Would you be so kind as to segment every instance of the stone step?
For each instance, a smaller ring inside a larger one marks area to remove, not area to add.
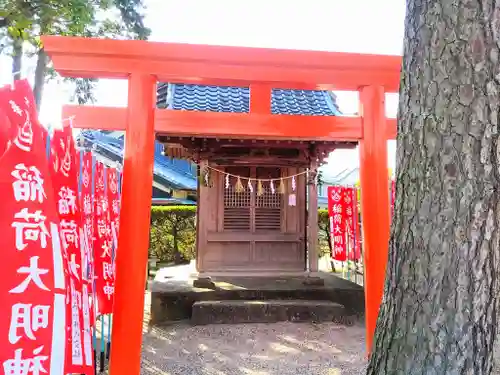
[[[192,311],[191,322],[196,325],[215,324],[258,323],[270,323],[283,321],[300,322],[334,322],[346,324],[350,324],[351,318],[343,305],[334,302],[321,300],[222,300],[218,301],[198,301],[193,304]]]

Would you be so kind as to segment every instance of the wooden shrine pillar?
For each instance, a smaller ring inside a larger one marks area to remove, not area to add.
[[[116,265],[115,295],[111,346],[110,375],[136,375],[140,373],[140,366],[144,305],[144,284],[147,268],[153,175],[154,153],[154,120],[156,77],[146,74],[132,73],[129,78],[128,89],[128,113],[126,127],[122,193],[120,219],[120,229]]]
[[[196,272],[203,272],[204,270],[203,258],[204,258],[202,253],[206,247],[207,242],[206,233],[206,219],[207,215],[203,215],[206,210],[205,204],[206,206],[210,199],[211,188],[205,185],[203,181],[203,175],[208,165],[208,161],[202,159],[199,163],[199,177],[197,183],[197,187],[198,197],[196,207]]]
[[[364,263],[364,279],[367,353],[371,351],[378,314],[383,295],[387,259],[390,224],[389,191],[388,181],[386,125],[385,112],[385,93],[383,87],[368,86],[360,89],[360,112],[363,124],[363,138],[360,142],[360,171],[361,193],[361,208]]]
[[[308,185],[308,210],[307,214],[308,222],[308,244],[307,248],[308,252],[308,264],[309,272],[313,273],[318,272],[318,187],[316,183],[318,164],[315,153],[314,152],[310,165],[310,169]]]

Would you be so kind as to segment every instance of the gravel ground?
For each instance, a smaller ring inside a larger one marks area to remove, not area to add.
[[[294,323],[285,323],[265,324],[216,325],[194,327],[184,323],[175,324],[160,328],[154,328],[144,334],[143,348],[142,375],[273,375],[306,374],[325,375],[344,375],[363,374],[366,366],[364,336],[364,328],[360,325],[348,327],[330,323],[324,324]]]
[[[150,293],[146,293],[145,303],[143,349],[141,368],[141,375],[299,375],[364,375],[366,370],[364,325],[360,324],[348,327],[330,323],[316,324],[287,322],[271,324],[254,324],[191,326],[187,323],[178,323],[163,327],[148,328],[150,301]],[[495,345],[494,356],[496,365],[491,375],[500,375],[500,340]]]
[[[330,323],[316,324],[287,322],[271,324],[254,324],[191,326],[187,323],[178,323],[163,327],[149,328],[150,293],[146,293],[144,322],[143,351],[141,367],[141,375],[296,375],[364,375],[366,370],[364,325],[360,324],[348,327]],[[496,365],[491,375],[500,375],[500,341],[496,342],[494,354]]]

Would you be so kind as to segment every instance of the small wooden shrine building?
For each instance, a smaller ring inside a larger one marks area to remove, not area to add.
[[[385,92],[398,92],[401,57],[328,52],[229,47],[46,36],[42,38],[44,49],[51,58],[56,71],[66,76],[93,78],[120,78],[128,80],[128,108],[67,107],[65,115],[75,115],[77,125],[83,128],[126,131],[119,241],[116,262],[114,314],[110,368],[110,375],[137,375],[140,371],[145,281],[148,248],[155,134],[173,150],[193,155],[201,164],[201,179],[211,170],[207,186],[200,186],[200,219],[200,244],[206,244],[201,261],[202,270],[221,269],[242,269],[246,266],[255,269],[304,269],[303,244],[307,242],[309,270],[314,271],[317,257],[317,191],[314,181],[318,163],[326,153],[337,147],[350,147],[355,143],[359,143],[367,342],[368,352],[371,347],[384,285],[389,234],[389,196],[387,160],[387,140],[396,138],[395,122],[385,119]],[[249,88],[249,111],[237,113],[156,109],[157,81],[185,84]],[[283,114],[273,113],[273,93],[280,89],[295,90],[354,90],[360,93],[360,117]],[[267,179],[286,180],[284,195],[266,193],[254,194],[256,190],[237,193],[235,179],[225,188],[226,173],[253,179],[254,184]],[[310,169],[308,180],[304,174],[296,178],[295,206],[286,195],[294,192],[290,176]],[[211,168],[222,169],[220,174]],[[225,260],[223,251],[229,254]]]
[[[164,144],[167,156],[194,160],[200,167],[199,172],[197,229],[197,269],[201,275],[210,276],[231,273],[241,275],[261,275],[283,273],[303,273],[308,270],[317,271],[318,258],[315,246],[317,242],[316,230],[307,231],[307,227],[317,228],[317,194],[316,174],[318,166],[333,149],[355,147],[355,142],[321,141],[310,139],[259,139],[251,135],[236,137],[213,138],[205,137],[179,137],[158,133],[156,138]],[[160,109],[173,110],[236,113],[248,113],[260,104],[251,101],[251,93],[254,88],[244,87],[210,86],[187,84],[160,84],[157,91],[157,104]],[[277,115],[332,116],[340,115],[332,92],[315,90],[271,89],[269,101],[264,103],[267,107],[259,109]],[[310,263],[306,262],[308,251]]]

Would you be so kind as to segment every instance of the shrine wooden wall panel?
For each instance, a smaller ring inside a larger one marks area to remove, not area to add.
[[[210,242],[203,248],[204,256],[204,263],[203,268],[205,272],[219,272],[235,270],[244,270],[252,260],[251,247],[251,242]]]
[[[227,182],[224,174],[213,172],[212,187],[200,186],[199,204],[198,267],[199,272],[214,272],[239,271],[243,272],[276,271],[305,271],[305,216],[306,206],[305,185],[306,179],[304,174],[295,178],[295,190],[292,180],[287,177],[304,171],[297,168],[282,168],[277,175],[273,172],[272,178],[284,178],[285,194],[279,194],[279,181],[275,182],[275,192],[270,194],[269,182],[266,182],[265,195],[257,196],[257,184],[255,180],[253,193],[248,190],[248,180],[242,181],[246,191],[238,193],[234,192],[235,177],[230,178],[229,187],[226,187]],[[236,168],[226,168],[231,173],[240,176],[256,178],[265,178],[265,168],[251,167],[247,170]],[[281,220],[276,226],[274,215],[278,208],[281,213]],[[274,211],[270,214],[264,210]],[[295,196],[290,201],[290,195]],[[222,166],[217,169],[225,170]]]

